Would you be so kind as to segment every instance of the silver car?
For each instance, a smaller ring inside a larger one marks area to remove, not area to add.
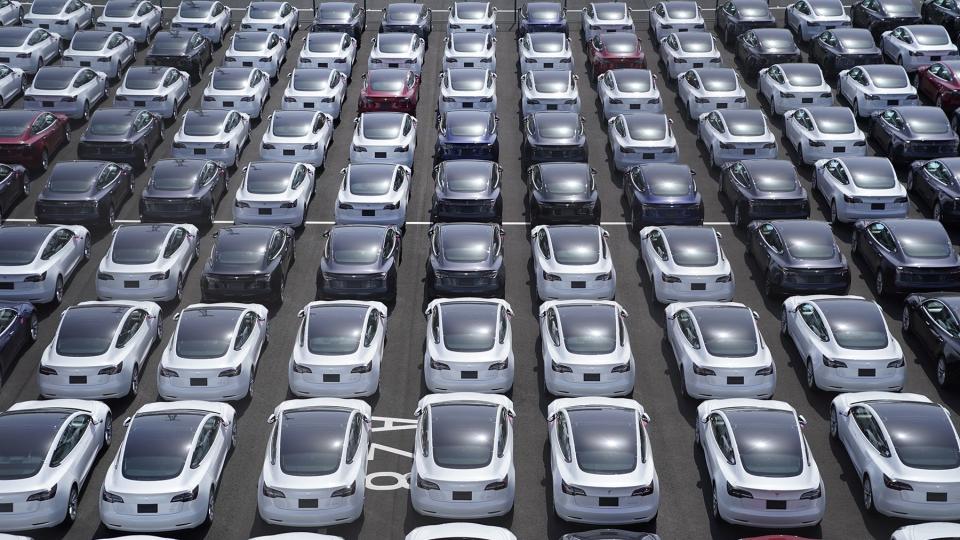
[[[124,69],[131,65],[135,61],[136,45],[135,40],[119,32],[112,32],[95,30],[77,32],[72,38],[69,46],[62,54],[61,65],[73,67],[90,67],[106,73],[111,80],[119,80]]]
[[[709,152],[711,166],[718,167],[730,161],[750,159],[777,158],[778,148],[775,135],[770,130],[766,116],[758,109],[743,109],[741,110],[719,110],[703,114],[699,117],[698,136]]]
[[[89,230],[82,226],[38,225],[5,225],[0,228],[0,284],[0,300],[19,300],[35,303],[58,303],[62,301],[66,284],[80,264],[89,258],[91,241]]]
[[[604,117],[607,121],[617,115],[633,111],[654,112],[663,112],[663,102],[656,82],[657,76],[647,69],[619,68],[606,71],[597,78],[597,91],[602,107]]]
[[[496,38],[488,34],[479,34],[459,32],[444,38],[445,45],[444,50],[444,67],[449,68],[461,67],[466,68],[480,67],[496,71]]]
[[[25,12],[22,3],[17,0],[0,0],[0,26],[16,26],[22,24],[22,20]]]
[[[673,163],[679,161],[679,148],[672,130],[672,122],[664,113],[633,112],[616,116],[608,121],[608,139],[615,166],[618,171],[625,172],[631,168],[643,163],[660,162]]]
[[[173,67],[157,66],[134,66],[127,70],[121,83],[115,93],[113,105],[117,107],[145,109],[169,120],[174,118],[182,105],[188,100],[190,91],[190,75]]]
[[[40,68],[24,96],[24,109],[61,113],[72,119],[88,120],[94,107],[106,98],[107,78],[105,73],[85,67],[80,68],[57,66]]]
[[[180,130],[175,134],[171,153],[173,158],[186,159],[202,158],[218,161],[229,167],[236,167],[243,149],[249,142],[250,120],[248,115],[232,110],[189,110],[184,116]]]
[[[139,44],[145,44],[160,30],[162,23],[162,8],[158,5],[149,0],[108,0],[104,6],[101,15],[97,18],[96,25],[97,30],[120,32],[132,38]]]
[[[412,167],[416,145],[416,134],[417,120],[407,113],[391,112],[369,112],[360,114],[355,123],[349,158],[350,163],[392,163]]]
[[[412,33],[391,32],[379,35],[372,39],[373,46],[368,59],[368,70],[384,68],[393,69],[399,68],[411,70],[419,76],[422,70],[426,45],[424,38]]]
[[[656,42],[660,42],[666,36],[675,32],[705,31],[705,22],[700,8],[697,2],[690,0],[673,0],[658,3],[649,13],[649,28]]]
[[[880,39],[880,47],[883,54],[888,61],[901,65],[909,73],[913,73],[922,67],[938,61],[956,59],[960,54],[945,26],[934,24],[918,24],[901,26],[883,33]]]
[[[18,96],[24,93],[29,85],[23,70],[19,68],[12,68],[0,63],[0,108],[7,106]]]
[[[288,43],[275,32],[242,31],[234,34],[223,60],[223,67],[257,68],[268,74],[271,80],[275,80],[284,61]]]
[[[56,33],[63,39],[70,40],[76,32],[93,26],[95,17],[93,6],[80,0],[35,0],[31,5],[30,9],[25,15],[22,21],[23,26],[46,29]]]
[[[825,80],[822,70],[818,65],[810,63],[783,63],[764,68],[759,71],[759,95],[767,101],[773,114],[778,115],[788,110],[808,105],[821,106],[833,106],[833,97],[832,90]]]
[[[920,105],[917,89],[912,85],[908,74],[902,66],[881,64],[871,65],[858,66],[839,72],[838,92],[852,107],[854,114],[860,118],[868,117],[891,106],[915,106]]]
[[[340,117],[343,101],[345,100],[347,85],[347,77],[335,69],[321,68],[295,68],[289,75],[289,82],[284,92],[283,99],[281,106],[282,110],[317,110],[326,114],[337,121]]]
[[[234,224],[266,224],[299,227],[304,224],[309,204],[315,192],[315,168],[311,165],[303,163],[277,162],[260,162],[251,162],[243,171],[244,177],[237,191],[233,214]]]
[[[497,105],[496,73],[484,68],[447,68],[440,76],[440,87],[438,95],[438,117],[452,110],[469,109],[495,112]]]
[[[581,31],[584,42],[588,42],[601,33],[625,32],[634,33],[635,27],[629,5],[625,2],[594,2],[582,9],[581,22]]]
[[[198,32],[216,45],[220,45],[230,28],[231,10],[218,0],[188,0],[180,3],[176,14],[171,21],[170,28],[174,30],[178,29]]]
[[[303,38],[304,45],[298,58],[298,67],[330,68],[338,70],[349,79],[355,62],[358,48],[356,40],[347,33],[337,32],[314,32]]]
[[[672,33],[663,38],[660,43],[660,52],[661,60],[664,64],[671,79],[677,79],[690,68],[720,67],[722,63],[720,52],[716,45],[716,41],[712,34],[704,31],[692,31],[688,32]]]
[[[483,33],[493,37],[497,31],[497,9],[491,2],[459,1],[450,6],[448,15],[447,28],[449,34],[460,33]]]
[[[746,92],[741,84],[739,76],[733,68],[700,68],[689,70],[678,79],[678,96],[683,104],[683,109],[689,118],[696,119],[706,112],[728,109],[743,109],[747,108]]]
[[[849,156],[866,156],[866,137],[857,125],[855,116],[849,108],[838,106],[830,107],[809,107],[788,111],[784,116],[785,125],[784,130],[787,140],[796,151],[800,163],[809,165],[821,159]]]
[[[843,157],[832,159],[824,159],[816,162],[813,183],[814,190],[818,191],[830,209],[830,221],[836,224],[849,223],[862,219],[905,218],[909,208],[906,188],[898,179],[897,174],[889,158],[872,156],[874,157]]]
[[[240,67],[223,67],[212,70],[208,86],[204,89],[201,108],[205,110],[221,109],[236,110],[244,113],[251,118],[260,118],[263,108],[268,98],[270,88],[269,77],[266,73],[258,68]]]
[[[350,164],[341,173],[342,178],[334,209],[336,224],[371,224],[405,226],[407,207],[409,202],[412,177],[411,170],[407,166],[386,164]]]
[[[289,44],[289,40],[298,28],[299,10],[288,2],[263,0],[250,2],[240,25],[242,31],[275,32]]]
[[[847,14],[841,0],[800,0],[786,7],[784,18],[785,26],[793,32],[802,43],[810,40],[827,30],[851,26],[851,18]]]
[[[60,36],[43,29],[23,27],[0,27],[0,63],[23,70],[26,74],[35,74],[39,68],[52,63],[61,56],[62,46],[60,40]]]
[[[573,58],[569,39],[565,34],[557,32],[530,32],[518,40],[519,62],[521,73],[525,74],[533,70],[550,70],[573,71]]]
[[[542,111],[559,111],[579,113],[581,108],[578,85],[579,77],[568,71],[545,71],[539,70],[525,73],[520,77],[521,95],[521,112],[523,116]]]

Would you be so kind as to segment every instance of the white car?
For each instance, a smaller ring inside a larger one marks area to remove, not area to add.
[[[830,208],[830,220],[834,223],[852,223],[860,219],[906,218],[909,207],[907,190],[898,179],[895,169],[889,159],[877,156],[859,157],[826,159],[816,162],[813,183],[814,190],[819,192]]]
[[[783,63],[760,69],[758,78],[759,96],[769,104],[771,113],[778,116],[788,110],[806,106],[830,106],[834,105],[832,90],[826,81],[819,65],[810,63]]]
[[[304,45],[300,52],[297,66],[302,67],[310,67],[336,69],[349,79],[355,62],[358,48],[356,40],[347,33],[337,32],[313,32],[303,38]]]
[[[891,535],[890,540],[941,540],[949,538],[960,538],[960,524],[947,522],[930,522],[900,527]]]
[[[436,299],[429,303],[425,312],[428,324],[423,364],[423,370],[428,391],[436,393],[461,392],[505,393],[511,389],[514,381],[515,361],[512,346],[512,323],[513,312],[508,302],[501,299],[462,298]]]
[[[242,31],[234,34],[223,59],[223,67],[257,68],[266,73],[271,80],[276,80],[281,67],[285,62],[285,57],[287,50],[287,42],[275,32]]]
[[[260,68],[220,67],[210,72],[210,83],[203,90],[203,98],[200,103],[200,108],[206,111],[217,109],[232,111],[239,111],[251,118],[259,118],[263,112],[263,108],[270,96],[270,76]]]
[[[502,395],[460,392],[447,394],[430,394],[419,400],[415,413],[417,424],[412,469],[409,479],[411,501],[414,511],[425,516],[452,519],[478,519],[504,515],[513,508],[516,483],[513,455],[513,426],[515,414],[511,400]]]
[[[289,83],[284,91],[281,110],[316,110],[326,114],[335,121],[339,120],[348,85],[347,77],[335,69],[323,68],[295,68],[289,75]]]
[[[218,161],[229,167],[237,166],[242,149],[249,143],[250,119],[248,115],[234,110],[189,110],[183,116],[182,125],[175,135],[171,153],[174,159],[194,159],[198,157]]]
[[[581,109],[578,84],[579,77],[570,71],[531,71],[524,74],[520,77],[521,96],[521,113],[524,117],[535,112],[548,111],[558,111],[579,113]]]
[[[244,168],[244,177],[237,191],[233,212],[233,224],[264,224],[300,227],[304,225],[309,204],[315,193],[316,170],[314,166],[306,163],[274,162],[261,161],[251,163]]]
[[[628,33],[635,33],[635,27],[629,5],[625,2],[592,2],[581,10],[581,33],[585,44],[601,33],[623,32]]]
[[[107,75],[103,72],[84,67],[47,66],[40,69],[34,77],[30,86],[24,94],[23,109],[59,113],[73,119],[89,120],[93,108],[106,98],[107,90]]]
[[[190,75],[173,67],[157,66],[133,66],[126,71],[122,81],[115,92],[113,106],[117,107],[143,109],[150,111],[168,120],[174,119],[178,113],[182,104],[186,103],[190,95]]]
[[[84,226],[38,225],[0,225],[0,300],[14,300],[59,304],[63,297],[66,283],[81,263],[89,258],[91,242],[90,232]]]
[[[650,112],[659,113],[663,112],[663,102],[656,82],[657,76],[647,69],[618,68],[606,71],[597,78],[597,92],[602,108],[604,119],[609,120],[617,115],[632,112]]]
[[[255,1],[248,4],[247,9],[241,21],[240,29],[244,31],[273,32],[279,35],[289,47],[289,40],[299,27],[299,10],[288,2],[284,1]]]
[[[631,394],[635,385],[635,364],[625,320],[628,314],[618,303],[611,301],[579,300],[545,301],[539,308],[538,315],[546,391],[555,396],[623,396]]]
[[[0,27],[7,26],[17,26],[22,24],[22,19],[25,12],[23,8],[23,4],[17,0],[0,0]]]
[[[26,27],[40,28],[54,32],[62,39],[70,40],[77,31],[92,27],[95,19],[94,7],[90,4],[79,0],[34,0],[22,20],[22,25]]]
[[[686,0],[671,0],[659,3],[649,12],[649,28],[655,43],[659,43],[664,38],[672,33],[701,31],[705,31],[705,22],[700,8],[696,1]]]
[[[461,32],[444,37],[445,44],[443,56],[444,68],[485,68],[496,72],[496,37],[486,34],[477,34]]]
[[[875,302],[856,296],[813,295],[788,297],[783,304],[781,319],[781,333],[791,338],[804,364],[807,388],[838,392],[881,390],[897,392],[903,388],[906,376],[904,356],[899,344],[890,332],[882,310]]]
[[[135,61],[136,43],[133,38],[126,36],[120,32],[91,30],[77,32],[73,37],[68,48],[62,52],[61,65],[72,67],[91,67],[107,74],[110,79],[119,80],[124,69],[131,65]]]
[[[761,335],[756,322],[757,313],[741,303],[700,301],[671,303],[665,310],[666,332],[679,372],[681,396],[697,399],[709,399],[743,397],[766,399],[773,395],[776,385],[776,371],[770,351]]]
[[[496,73],[485,68],[447,68],[440,75],[438,99],[438,115],[441,116],[452,110],[470,109],[495,112],[497,105]]]
[[[218,0],[187,0],[180,3],[176,14],[172,19],[170,23],[171,30],[179,30],[196,31],[209,40],[215,45],[220,46],[231,26],[231,9]]]
[[[120,226],[114,229],[109,247],[98,268],[96,285],[97,297],[102,300],[147,300],[161,302],[181,299],[190,266],[199,258],[199,233],[196,226],[189,224],[132,224]]]
[[[416,146],[416,132],[417,120],[407,113],[391,112],[369,112],[360,114],[355,121],[355,127],[351,144],[349,158],[350,163],[392,163],[412,168]]]
[[[190,529],[213,521],[216,493],[228,454],[236,445],[235,410],[228,404],[199,401],[179,401],[172,403],[157,402],[142,406],[134,415],[123,420],[127,431],[119,451],[107,470],[99,496],[99,512],[102,525],[112,530],[147,532]]]
[[[350,163],[341,173],[341,181],[334,207],[334,215],[336,224],[368,224],[391,225],[401,227],[405,225],[413,177],[410,169],[406,166],[386,163]]]
[[[784,14],[785,27],[792,31],[801,42],[807,42],[818,36],[824,31],[851,26],[852,22],[841,0],[800,0],[800,1],[787,5]]]
[[[731,301],[734,295],[735,281],[731,267],[721,246],[719,233],[711,227],[681,226],[651,227],[640,229],[641,242],[640,253],[657,302],[664,303],[691,301]]]
[[[953,520],[960,508],[960,441],[949,410],[922,395],[907,393],[879,392],[858,392],[838,395],[831,403],[829,411],[831,437],[839,439],[849,456],[862,487],[863,509],[898,518],[929,521]]]
[[[722,60],[713,35],[705,31],[692,31],[686,32],[672,33],[661,39],[660,46],[660,53],[661,61],[666,66],[669,77],[675,80],[691,68],[720,67]]]
[[[4,465],[3,480],[0,480],[0,503],[8,509],[0,523],[0,531],[16,531],[54,527],[61,524],[72,525],[79,513],[80,493],[93,470],[98,456],[110,445],[112,437],[112,417],[109,406],[97,401],[59,399],[40,401],[22,401],[13,405],[5,412],[0,414],[0,429],[9,443],[4,445],[0,460]],[[16,539],[29,539],[24,536],[1,536]]]
[[[864,132],[859,129],[854,114],[849,108],[841,106],[828,106],[824,107],[807,107],[786,111],[784,115],[784,131],[788,142],[796,150],[798,161],[802,164],[811,165],[819,160],[846,156],[861,157],[866,155],[866,138]]]
[[[637,165],[655,162],[675,163],[680,160],[678,144],[672,129],[672,120],[662,113],[644,112],[633,112],[622,114],[608,120],[608,141],[616,169],[621,172],[625,172]]]
[[[958,48],[953,42],[946,28],[938,24],[917,24],[901,26],[883,33],[880,39],[880,48],[884,56],[889,62],[899,64],[909,73],[914,73],[921,67],[943,60],[949,60],[959,56]]]
[[[332,142],[333,126],[333,119],[323,112],[304,110],[280,110],[270,115],[268,127],[261,139],[260,155],[263,160],[301,162],[310,164],[322,170],[328,148]]]
[[[288,366],[288,378],[291,392],[299,397],[367,397],[377,392],[386,335],[388,310],[384,304],[373,301],[344,300],[340,301],[317,301],[309,303],[299,313],[300,321],[297,336]]]
[[[418,527],[406,535],[404,540],[443,540],[451,538],[468,538],[476,540],[517,540],[516,536],[507,529],[493,526],[464,522],[446,523],[435,525],[430,525]]]
[[[149,0],[109,0],[104,4],[102,13],[97,17],[95,26],[98,30],[119,32],[134,39],[140,45],[146,44],[162,27],[162,8],[158,5]]]
[[[748,107],[745,88],[741,85],[740,77],[733,68],[700,68],[689,70],[679,77],[677,83],[677,94],[683,105],[683,110],[689,119],[697,119],[703,114],[717,110],[728,109],[744,109]]]
[[[158,367],[157,392],[164,400],[202,399],[213,401],[230,401],[243,399],[252,392],[259,359],[268,339],[267,308],[259,304],[220,303],[216,304],[200,304],[191,305],[173,317],[177,323],[168,344],[164,350]]]
[[[540,225],[532,229],[530,235],[533,254],[533,269],[536,276],[537,295],[543,301],[554,299],[613,299],[616,291],[616,273],[607,240],[609,233],[597,225]]]
[[[707,400],[697,407],[695,439],[703,454],[710,477],[703,479],[711,491],[711,512],[714,518],[736,525],[779,529],[816,526],[822,520],[826,505],[824,488],[819,471],[802,431],[807,422],[793,407],[783,401],[742,399]]]
[[[344,540],[342,537],[315,533],[303,532],[293,532],[289,533],[283,533],[272,535],[259,536],[249,539],[252,540]],[[141,540],[139,539],[130,539],[133,540]],[[151,540],[149,539],[142,539],[145,540]]]
[[[43,66],[52,64],[61,55],[62,47],[59,35],[40,28],[18,27],[0,27],[0,62],[12,68],[18,68],[31,75],[36,73]]]
[[[160,306],[153,302],[121,301],[104,302],[94,301],[82,302],[63,311],[54,337],[41,355],[37,378],[40,395],[46,398],[111,399],[137,395],[143,370],[146,366],[151,348],[162,339],[162,314]]]
[[[13,68],[0,63],[0,108],[5,107],[19,96],[24,94],[29,85],[27,78],[24,72],[21,68]]]
[[[518,40],[519,60],[518,59],[521,75],[536,70],[550,70],[573,71],[573,59],[570,39],[564,33],[556,32],[531,32],[526,34]]]
[[[878,64],[858,66],[839,72],[838,93],[850,104],[855,115],[859,118],[868,118],[875,112],[885,110],[891,106],[913,106],[920,105],[917,89],[911,84],[909,76],[904,68],[898,65]]]
[[[560,518],[570,522],[609,525],[630,524],[648,522],[656,517],[660,503],[660,485],[654,462],[647,426],[651,419],[642,406],[633,399],[593,397],[556,399],[548,405],[547,414],[550,445],[553,504],[554,510]]]
[[[426,42],[422,37],[412,33],[391,32],[379,34],[372,39],[373,45],[368,60],[368,70],[385,68],[390,69],[400,69],[411,70],[419,77],[423,67]]]
[[[779,153],[775,135],[771,131],[765,114],[757,109],[740,109],[738,110],[718,110],[701,114],[698,123],[698,137],[709,152],[711,166],[718,167],[733,161],[753,159],[775,159]]]
[[[257,500],[258,512],[263,522],[290,527],[322,527],[350,523],[361,517],[365,497],[372,414],[370,405],[360,400],[329,398],[290,399],[279,404],[267,420],[271,429],[260,476]]]
[[[460,33],[483,33],[493,37],[497,32],[497,8],[491,2],[459,1],[454,3],[448,8],[447,29],[449,34]]]

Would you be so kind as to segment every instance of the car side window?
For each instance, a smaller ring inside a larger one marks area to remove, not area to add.
[[[861,84],[865,84],[863,77],[863,71],[859,67],[855,67],[848,71],[848,77],[857,82]]]
[[[569,430],[565,414],[561,412],[557,414],[556,418],[557,426],[557,435],[558,445],[565,461],[569,463],[572,462],[572,451],[570,441]]]
[[[667,39],[667,44],[670,48],[674,50],[678,50],[679,48],[679,44],[676,37],[676,34],[671,34]]]
[[[440,343],[440,334],[441,330],[440,325],[440,316],[439,309],[434,309],[431,313],[431,331],[433,339],[435,343]]]
[[[291,189],[297,189],[302,185],[305,180],[306,176],[306,169],[302,165],[298,165],[294,170],[293,177],[291,183]]]
[[[176,227],[172,232],[163,252],[163,258],[170,258],[181,246],[187,235],[186,231],[180,227]]]
[[[775,81],[782,84],[784,83],[784,79],[782,71],[779,67],[775,66],[770,68],[766,73]]]
[[[281,17],[285,17],[292,13],[293,9],[291,5],[289,4],[283,4],[280,14]]]
[[[31,134],[38,134],[49,127],[53,122],[51,121],[52,115],[45,113],[36,118],[31,126]]]
[[[364,337],[363,344],[364,347],[370,347],[380,327],[381,317],[380,312],[375,310],[371,310],[368,316]]]
[[[545,230],[541,230],[538,234],[538,246],[544,258],[549,259],[551,258],[551,251],[548,236]]]
[[[560,347],[560,336],[557,317],[554,309],[549,309],[546,315],[547,319],[547,329],[554,346]]]
[[[133,128],[135,131],[139,131],[145,128],[149,125],[151,121],[151,117],[149,113],[145,112],[141,112],[136,118],[133,123]]]
[[[902,129],[904,126],[902,119],[896,111],[892,110],[886,110],[881,114],[881,118],[886,122],[897,129]]]
[[[659,231],[654,231],[650,233],[649,240],[652,248],[661,259],[665,261],[668,260],[669,253],[662,235]]]
[[[804,303],[797,307],[797,311],[801,318],[811,330],[814,333],[823,341],[828,341],[828,334],[823,321],[816,309],[809,303]]]
[[[687,83],[693,88],[700,89],[700,83],[696,73],[691,70],[686,73],[684,77]]]
[[[202,187],[206,186],[212,182],[216,177],[216,166],[210,163],[206,163],[200,173],[199,184]]]
[[[351,422],[351,424],[347,442],[345,462],[347,464],[352,464],[356,456],[357,451],[359,448],[363,427],[363,415],[359,413],[355,413]]]
[[[932,160],[923,165],[925,173],[936,181],[944,185],[949,186],[953,184],[952,174],[950,172],[940,161]]]
[[[120,173],[120,167],[112,163],[109,163],[102,169],[97,178],[96,183],[96,189],[103,189],[117,179]]]
[[[710,415],[709,420],[714,438],[719,448],[728,462],[732,464],[735,460],[732,441],[724,418],[717,413]]]
[[[193,452],[190,465],[192,469],[198,468],[209,452],[215,442],[218,429],[221,421],[219,417],[210,417],[204,424],[197,439]]]
[[[279,42],[278,36],[274,34],[272,35],[271,35],[267,43],[267,48],[270,49],[276,47]]]
[[[506,448],[508,436],[508,414],[506,408],[501,408],[498,420],[498,430],[497,453],[497,457],[500,458],[504,456]]]
[[[784,248],[784,245],[780,236],[774,227],[769,224],[764,224],[759,229],[760,235],[768,245],[778,252],[783,252]]]
[[[878,423],[869,410],[861,406],[856,406],[851,409],[849,414],[853,416],[855,422],[864,436],[873,447],[884,456],[890,456],[889,447]]]
[[[89,415],[81,414],[72,419],[64,429],[63,433],[57,443],[51,456],[50,467],[58,467],[79,443],[87,429],[92,422],[92,418]]]
[[[922,304],[922,310],[935,324],[952,336],[956,336],[960,335],[960,324],[948,308],[940,300],[928,300]]]
[[[501,307],[499,311],[498,320],[498,343],[502,344],[505,343],[508,327],[508,316],[506,308]]]
[[[873,223],[868,226],[868,231],[871,237],[887,250],[892,251],[896,251],[896,243],[892,235],[889,231],[886,226],[881,223]]]
[[[404,117],[403,130],[403,135],[405,136],[409,134],[413,126],[413,123],[410,116],[408,115]]]
[[[127,41],[122,35],[118,34],[117,35],[113,35],[108,43],[108,48],[113,49],[121,45]]]
[[[751,183],[746,169],[742,163],[735,163],[731,168],[731,175],[737,183],[747,188],[751,187]]]
[[[720,117],[717,113],[713,112],[708,115],[707,119],[711,126],[719,132],[724,134],[725,128],[722,121]]]
[[[280,231],[275,231],[271,239],[265,254],[267,259],[268,260],[272,260],[281,254],[285,243],[285,235]]]
[[[809,7],[806,3],[802,1],[795,4],[795,9],[801,13],[802,13],[806,15],[810,15],[810,11]]]
[[[429,407],[425,407],[422,411],[419,421],[420,437],[421,452],[424,457],[429,456],[430,448],[429,449],[430,437],[430,411]]]
[[[134,309],[127,317],[119,333],[116,346],[118,348],[124,347],[137,333],[147,317],[147,312],[141,309]]]
[[[196,48],[200,46],[201,46],[203,40],[202,36],[198,34],[193,34],[190,39],[189,44],[191,48]]]
[[[686,310],[682,310],[676,314],[677,323],[682,333],[692,347],[696,349],[700,349],[700,340],[696,329],[693,322],[692,318]]]
[[[620,116],[615,123],[615,127],[618,133],[623,137],[627,137],[627,132],[626,123],[624,117]]]
[[[830,174],[841,183],[847,185],[851,182],[841,162],[833,158],[832,160],[828,161],[825,167]]]
[[[214,6],[212,14],[215,16],[217,16],[224,12],[226,8],[225,7],[224,5],[218,2]]]
[[[151,12],[153,8],[152,8],[150,3],[146,2],[145,2],[140,5],[140,6],[137,12],[137,16],[142,16],[147,14]]]
[[[162,83],[164,87],[168,87],[174,84],[178,80],[177,72],[173,70],[169,70],[166,74],[164,78]]]
[[[242,317],[235,341],[234,350],[240,350],[245,344],[251,335],[253,330],[257,323],[258,317],[255,313],[248,311]]]
[[[69,241],[74,237],[74,233],[72,231],[65,229],[59,229],[47,243],[41,255],[41,259],[48,260],[66,246]]]

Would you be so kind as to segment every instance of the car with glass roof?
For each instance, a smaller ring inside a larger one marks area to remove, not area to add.
[[[102,300],[137,300],[161,302],[181,299],[190,267],[199,257],[199,233],[196,226],[188,224],[124,224],[114,229],[106,254],[100,262],[97,273],[96,290],[97,297]]]
[[[533,272],[536,277],[537,294],[542,301],[558,299],[593,299],[612,300],[616,292],[616,273],[608,242],[609,233],[598,225],[568,225],[542,225],[534,227],[530,232],[531,246],[533,253]]]
[[[735,281],[731,266],[720,244],[720,235],[713,227],[672,226],[648,226],[640,230],[640,254],[657,302],[664,303],[691,301],[731,301],[734,295]]]
[[[846,294],[851,282],[851,274],[847,259],[840,249],[829,224],[822,221],[799,219],[759,220],[751,222],[748,228],[749,255],[753,258],[762,273],[761,284],[765,297],[773,298],[780,294]]]
[[[677,79],[677,93],[683,107],[681,112],[686,114],[687,118],[695,120],[705,113],[723,109],[744,109],[748,108],[746,92],[741,83],[740,77],[734,68],[701,68],[688,70]]]
[[[263,161],[254,161],[244,167],[241,183],[236,192],[233,214],[233,224],[261,224],[284,225],[292,227],[301,227],[305,225],[308,207],[316,192],[316,170],[314,166],[306,163]]]
[[[503,296],[505,292],[506,272],[503,243],[504,229],[497,223],[465,223],[438,223],[431,226],[427,233],[430,245],[430,252],[427,264],[426,291],[427,297],[448,296]]]
[[[838,97],[842,97],[851,106],[854,113],[858,118],[869,117],[873,112],[882,110],[890,106],[907,106],[920,104],[917,88],[911,82],[909,76],[902,66],[883,64],[867,64],[840,71],[838,75]],[[919,76],[921,81],[923,77],[922,71]]]
[[[144,45],[161,29],[163,16],[161,7],[148,0],[109,0],[103,5],[103,10],[97,18],[95,26],[98,30],[119,32],[134,39],[137,44]]]

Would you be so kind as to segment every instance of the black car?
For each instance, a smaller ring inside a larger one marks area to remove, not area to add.
[[[631,168],[623,177],[623,196],[629,208],[630,223],[633,231],[637,233],[644,227],[650,225],[702,225],[704,215],[704,205],[694,180],[695,172],[685,164],[657,163],[648,163]]]
[[[519,10],[519,23],[517,27],[517,37],[522,37],[528,33],[539,32],[554,32],[566,34],[568,30],[568,24],[565,11],[560,2],[536,1],[524,3]]]
[[[800,50],[796,43],[792,33],[784,28],[761,28],[744,32],[736,39],[736,59],[746,70],[745,74],[751,77],[755,77],[760,69],[779,63],[785,63],[802,62]]]
[[[747,31],[762,28],[776,28],[776,20],[772,14],[767,0],[728,0],[717,7],[715,24],[716,32],[724,44],[730,44],[741,35]]]
[[[850,284],[850,275],[847,260],[838,247],[829,224],[823,221],[791,219],[783,220],[750,222],[749,228],[749,252],[762,272],[762,286],[765,297],[770,298],[777,294],[846,294]]]
[[[163,139],[163,119],[154,113],[139,109],[106,108],[95,111],[79,141],[77,154],[80,159],[107,159],[117,162],[124,162],[144,169],[148,168],[151,156]]]
[[[503,167],[492,161],[474,160],[454,160],[443,162],[434,168],[433,175],[435,186],[432,200],[431,221],[449,222],[453,221],[500,222],[502,218],[502,198],[500,184]]]
[[[28,302],[0,301],[0,384],[2,384],[4,375],[12,365],[19,357],[24,347],[36,341],[38,337],[39,325],[37,316],[33,305]]]
[[[888,219],[884,220],[860,220],[856,222],[851,251],[863,260],[865,267],[874,274],[875,290],[878,296],[907,292],[952,289],[960,287],[960,260],[943,225],[938,221],[926,219]]]
[[[427,279],[428,295],[477,296],[490,295],[503,296],[505,284],[506,270],[504,263],[502,238],[504,234],[501,225],[489,223],[443,223],[433,225],[428,232],[431,248],[427,269]]]
[[[376,225],[336,225],[325,233],[326,240],[317,277],[317,298],[380,298],[394,303],[397,296],[397,275],[402,256],[401,233],[396,227]]]
[[[134,177],[132,169],[129,165],[103,161],[90,161],[79,160],[55,163],[46,185],[39,195],[35,205],[35,214],[37,223],[77,224],[97,224],[108,228],[113,227],[118,210],[133,193]]]
[[[875,40],[879,40],[882,33],[903,25],[922,24],[921,13],[914,4],[913,0],[861,0],[851,5],[850,14],[853,26],[869,30]]]
[[[432,28],[432,11],[423,4],[402,2],[390,3],[383,9],[379,31],[381,33],[393,32],[414,33],[428,41]]]
[[[532,165],[527,171],[527,199],[531,224],[595,223],[599,225],[601,213],[601,205],[595,179],[596,172],[586,163],[577,163],[554,162]]]
[[[588,149],[584,126],[584,118],[575,112],[536,112],[528,115],[523,119],[522,127],[524,134],[521,151],[523,159],[529,164],[553,161],[571,161],[584,162],[588,161]]]
[[[310,32],[345,32],[359,41],[366,24],[366,13],[362,6],[353,2],[320,2],[315,8],[315,17],[311,26]]]
[[[794,165],[786,160],[761,159],[732,162],[724,166],[721,173],[719,191],[727,199],[734,208],[734,224],[739,227],[745,226],[751,221],[759,219],[805,219],[809,217],[810,211],[805,188],[801,185]]]
[[[205,222],[209,224],[214,221],[217,206],[228,190],[229,176],[225,167],[217,161],[197,159],[163,159],[156,163],[146,187],[143,191],[140,204],[140,221],[179,222]]]
[[[810,62],[820,66],[826,77],[836,77],[842,70],[862,65],[884,63],[882,53],[869,31],[857,28],[840,28],[823,32],[815,39],[811,41]]]
[[[926,159],[932,159],[957,156],[959,140],[943,109],[931,106],[900,106],[876,112],[872,115],[868,132],[878,150],[895,163]]]
[[[940,25],[947,29],[948,33],[952,36],[956,36],[960,31],[960,7],[955,0],[924,0],[921,5],[921,15],[924,23]]]
[[[146,65],[167,66],[177,68],[189,74],[193,83],[199,82],[204,69],[212,60],[212,45],[210,41],[199,33],[191,31],[166,31],[158,32],[145,58]]]
[[[20,165],[9,165],[0,163],[0,221],[9,214],[10,210],[19,199],[28,197],[30,191],[30,180],[26,168]]]
[[[955,222],[960,221],[960,158],[946,158],[927,161],[913,161],[905,183],[905,188],[932,209],[932,218],[942,222]]]
[[[921,344],[923,348],[936,362],[936,382],[942,388],[954,387],[960,378],[960,302],[960,293],[946,292],[932,292],[909,294],[905,301],[901,319],[902,330],[904,335],[912,334]]]
[[[295,258],[293,230],[288,227],[252,225],[242,225],[223,228],[214,235],[214,246],[210,257],[204,267],[201,278],[201,301],[205,303],[219,301],[248,301],[262,299],[282,304],[287,275]]]

